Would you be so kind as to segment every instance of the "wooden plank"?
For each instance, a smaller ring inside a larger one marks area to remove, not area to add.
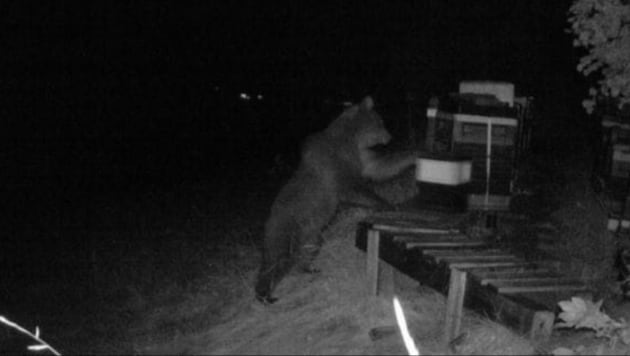
[[[450,258],[469,258],[473,257],[480,258],[487,258],[491,259],[500,257],[505,258],[513,257],[515,256],[505,251],[497,250],[487,250],[474,251],[463,249],[443,249],[439,250],[429,249],[423,249],[421,253],[425,256],[437,259]]]
[[[485,285],[489,283],[488,281],[501,280],[508,280],[512,279],[517,280],[521,279],[536,278],[559,277],[559,275],[546,268],[534,268],[530,269],[491,271],[484,270],[472,271],[471,276],[475,279],[479,281],[481,285]]]
[[[532,281],[505,281],[499,284],[489,284],[488,286],[497,292],[503,294],[528,293],[553,292],[554,291],[583,291],[588,289],[584,283],[580,281],[564,279],[563,277],[555,280],[542,282]]]
[[[473,256],[467,255],[451,255],[441,256],[439,255],[435,256],[431,256],[439,263],[443,261],[447,263],[460,262],[483,262],[500,261],[504,261],[517,260],[517,256],[506,253],[502,253],[504,254],[488,255]]]
[[[453,268],[466,269],[488,268],[509,267],[519,267],[531,265],[531,262],[521,260],[517,260],[509,259],[511,260],[497,261],[484,261],[486,262],[476,261],[475,262],[467,261],[455,262],[449,263],[449,266]]]
[[[523,260],[513,255],[482,256],[481,257],[473,256],[461,256],[455,255],[453,256],[436,256],[435,259],[439,262],[444,262],[448,264],[462,262],[468,262],[472,263],[479,262],[479,263],[501,261],[521,261]]]
[[[420,248],[452,248],[475,247],[485,247],[490,245],[484,241],[429,241],[425,242],[408,242],[404,244],[407,249]]]
[[[432,211],[383,211],[379,212],[375,212],[363,220],[374,223],[383,221],[388,222],[395,221],[407,221],[427,223],[434,223],[444,219],[444,216],[440,215],[436,215],[436,213]]]
[[[497,289],[497,292],[501,294],[513,294],[533,292],[539,293],[542,292],[565,291],[575,291],[573,292],[582,291],[587,291],[588,287],[585,285],[579,285],[575,285],[553,286],[531,286],[527,287],[523,286],[519,286],[501,287]]]
[[[553,274],[554,272],[548,268],[539,266],[532,263],[531,265],[524,266],[520,267],[508,268],[502,268],[499,270],[482,269],[476,270],[471,270],[471,276],[476,279],[479,280],[486,278],[507,278],[513,276],[528,276],[530,275],[535,276],[539,275],[543,276],[547,274]]]
[[[372,229],[378,230],[383,232],[398,233],[409,233],[432,234],[450,234],[459,233],[459,231],[452,229],[435,228],[412,226],[402,226],[386,224],[378,223],[380,224],[373,224]]]
[[[578,279],[559,276],[561,277],[557,277],[549,278],[544,281],[536,281],[535,279],[532,281],[516,279],[510,279],[506,278],[493,283],[493,285],[498,287],[505,286],[519,286],[542,285],[570,285],[579,284],[583,285],[584,283]],[[542,277],[537,279],[543,279]]]
[[[552,311],[536,311],[532,319],[531,326],[529,333],[529,337],[534,340],[539,339],[548,339],[551,334],[553,330],[555,315]]]
[[[368,288],[367,292],[368,296],[373,296],[377,295],[378,291],[378,277],[379,257],[380,235],[379,231],[370,229],[368,229],[367,236],[367,262],[366,271],[368,284]]]
[[[432,209],[418,209],[413,198],[399,205],[400,210],[394,211],[387,211],[375,212],[364,219],[368,221],[395,220],[403,220],[418,221],[441,227],[454,226],[467,217],[467,213],[440,212]],[[414,208],[408,208],[402,207],[406,203],[411,203]]]
[[[548,274],[550,275],[536,276],[521,276],[501,278],[485,278],[480,281],[481,285],[484,286],[490,284],[497,286],[506,285],[510,285],[513,283],[532,283],[547,284],[545,283],[561,280],[560,276],[556,274]]]
[[[450,271],[450,281],[447,299],[447,304],[444,336],[445,334],[445,343],[449,342],[459,335],[459,328],[460,330],[464,301],[466,292],[467,272],[452,268]]]
[[[474,271],[470,271],[477,275],[486,271],[490,272],[513,271],[521,271],[545,269],[550,269],[553,271],[557,271],[556,265],[557,261],[549,260],[543,260],[533,261],[517,257],[516,260],[519,262],[512,265],[499,266],[495,268],[489,267],[481,267],[477,268],[473,267],[467,267],[475,269]]]
[[[423,255],[438,257],[466,256],[470,257],[499,256],[512,255],[504,250],[498,249],[434,249],[423,249],[422,252]]]
[[[385,218],[374,218],[362,220],[365,222],[373,226],[378,225],[390,226],[411,227],[417,227],[434,229],[447,230],[451,228],[451,226],[448,226],[437,224],[433,221],[428,220],[424,219],[407,219]]]
[[[440,241],[484,241],[479,239],[472,239],[466,235],[462,234],[430,234],[400,235],[398,234],[393,236],[393,241],[401,243],[412,242]]]

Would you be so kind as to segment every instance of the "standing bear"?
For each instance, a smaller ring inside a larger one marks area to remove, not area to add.
[[[255,289],[257,300],[267,304],[278,300],[270,295],[281,280],[296,263],[302,271],[311,273],[319,271],[312,264],[323,243],[321,233],[333,217],[339,204],[344,203],[380,208],[391,206],[373,191],[372,182],[390,179],[415,163],[416,152],[412,151],[383,155],[372,150],[373,146],[386,144],[391,140],[391,136],[384,126],[381,116],[373,108],[374,104],[372,98],[368,96],[359,104],[348,108],[324,130],[308,137],[303,144],[299,167],[285,186],[281,189],[272,206],[265,228],[262,264]]]

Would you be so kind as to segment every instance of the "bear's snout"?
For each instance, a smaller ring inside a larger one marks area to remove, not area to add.
[[[373,145],[385,145],[389,143],[391,141],[392,137],[390,133],[386,130],[382,130],[372,138],[374,139]]]

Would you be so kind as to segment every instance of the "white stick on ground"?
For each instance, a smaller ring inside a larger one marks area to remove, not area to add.
[[[50,350],[54,355],[61,356],[61,354],[50,345],[43,340],[39,336],[39,329],[40,328],[36,327],[35,335],[19,325],[11,321],[0,315],[0,322],[21,332],[27,335],[38,342],[40,344],[32,345],[28,346],[28,350],[37,351]]]
[[[396,296],[393,300],[394,307],[397,323],[402,335],[404,343],[409,355],[414,356],[419,356],[420,353],[414,341],[409,332],[403,310]]]

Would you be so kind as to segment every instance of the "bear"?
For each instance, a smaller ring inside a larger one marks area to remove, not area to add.
[[[346,109],[323,130],[306,138],[302,145],[300,162],[297,169],[287,183],[280,190],[273,203],[265,226],[261,265],[255,288],[256,299],[266,305],[277,301],[272,292],[281,279],[296,265],[304,272],[315,273],[320,271],[312,265],[323,244],[322,232],[333,218],[340,204],[355,205],[382,210],[394,207],[374,192],[373,183],[391,179],[415,164],[418,151],[411,150],[385,154],[372,150],[376,146],[389,144],[392,137],[384,125],[381,117],[374,109],[373,99],[368,95],[358,104]]]

